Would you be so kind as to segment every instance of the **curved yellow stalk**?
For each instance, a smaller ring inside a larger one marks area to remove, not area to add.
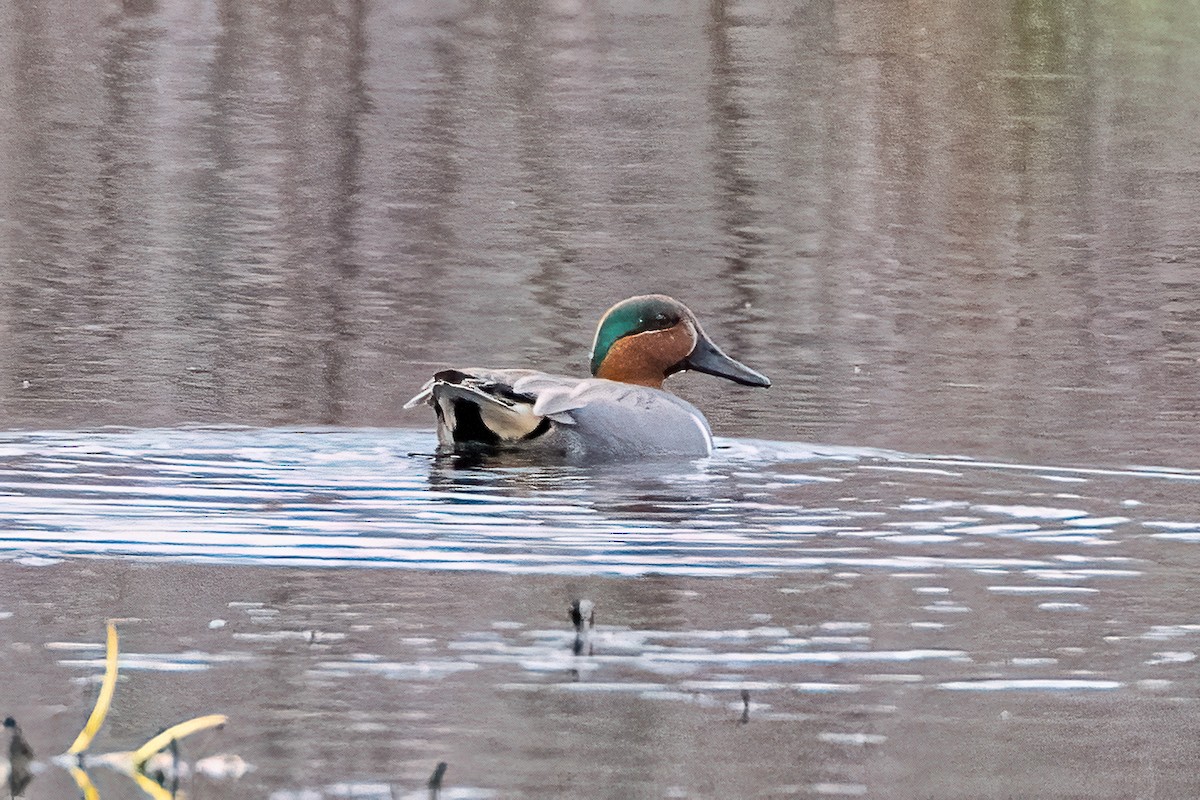
[[[68,771],[81,791],[83,795],[84,800],[100,800],[100,796],[97,790],[87,774],[84,770],[76,766],[69,766]]]
[[[118,637],[115,625],[110,622],[107,627],[106,666],[100,692],[95,705],[84,727],[68,750],[68,754],[76,754],[86,751],[95,735],[102,726],[110,706],[118,675]]]
[[[180,739],[197,732],[225,724],[227,720],[225,715],[215,714],[195,718],[168,728],[148,741],[132,753],[132,761],[135,772],[140,771],[147,760],[152,756],[166,747],[174,740]]]
[[[155,800],[184,800],[184,796],[182,792],[172,793],[141,772],[134,772],[130,774],[134,780],[142,790]]]

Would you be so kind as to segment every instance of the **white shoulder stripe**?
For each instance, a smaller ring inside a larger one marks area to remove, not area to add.
[[[689,412],[688,415],[691,420],[700,430],[703,438],[706,444],[706,455],[711,455],[713,448],[713,440],[707,424],[703,417],[697,413]]]

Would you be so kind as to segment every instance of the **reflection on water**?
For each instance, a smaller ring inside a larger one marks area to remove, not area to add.
[[[350,0],[314,0],[281,12],[274,4],[28,0],[3,11],[0,175],[0,423],[11,426],[173,425],[192,421],[243,424],[427,425],[398,409],[438,366],[481,364],[584,374],[596,317],[619,297],[663,290],[689,303],[717,339],[777,380],[766,394],[684,378],[679,383],[723,434],[969,454],[1022,461],[1192,464],[1200,441],[1200,312],[1195,275],[1200,251],[1200,197],[1195,190],[1200,101],[1200,19],[1186,3],[999,2],[956,6],[859,2],[656,2],[653,14],[635,5],[558,2],[374,4]]]
[[[222,746],[257,767],[233,787],[205,778],[205,796],[300,798],[426,796],[434,764],[446,762],[444,797],[594,797],[596,785],[615,797],[863,794],[894,797],[992,796],[998,784],[1014,796],[1045,796],[1083,791],[1089,798],[1139,796],[1190,795],[1197,787],[1186,757],[1196,727],[1190,676],[1200,649],[1200,605],[1188,589],[1197,562],[1199,472],[1175,469],[1047,466],[725,439],[714,458],[671,467],[462,469],[432,457],[433,435],[362,429],[176,429],[7,434],[0,445],[0,569],[7,706],[37,750],[80,722],[62,709],[86,707],[103,655],[94,643],[96,618],[126,617],[122,694],[109,725],[126,740],[164,720],[206,714],[216,696],[231,718]],[[47,772],[28,788],[30,798],[64,796],[61,779]],[[940,773],[916,768],[938,752]],[[104,797],[131,796],[110,785]]]

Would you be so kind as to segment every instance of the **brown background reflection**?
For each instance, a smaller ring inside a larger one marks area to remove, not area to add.
[[[430,425],[398,408],[434,367],[450,363],[524,364],[582,374],[596,317],[610,302],[643,289],[673,292],[697,309],[716,338],[777,381],[770,393],[755,393],[688,376],[677,384],[727,434],[1074,463],[1193,463],[1197,434],[1200,211],[1196,182],[1200,153],[1200,18],[1188,4],[779,2],[615,4],[574,2],[466,3],[203,3],[145,1],[118,3],[36,2],[5,4],[0,48],[0,425],[19,428],[184,423]]]

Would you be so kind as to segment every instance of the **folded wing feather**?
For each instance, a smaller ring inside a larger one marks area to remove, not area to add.
[[[478,410],[478,421],[502,440],[515,440],[537,434],[540,425],[544,428],[543,416],[534,412],[533,407],[537,399],[536,393],[528,392],[522,384],[543,374],[532,370],[514,369],[472,369],[444,370],[435,374],[419,393],[404,405],[406,409],[425,403],[438,408],[445,425],[452,431],[458,431],[459,423],[458,410],[465,401]]]

